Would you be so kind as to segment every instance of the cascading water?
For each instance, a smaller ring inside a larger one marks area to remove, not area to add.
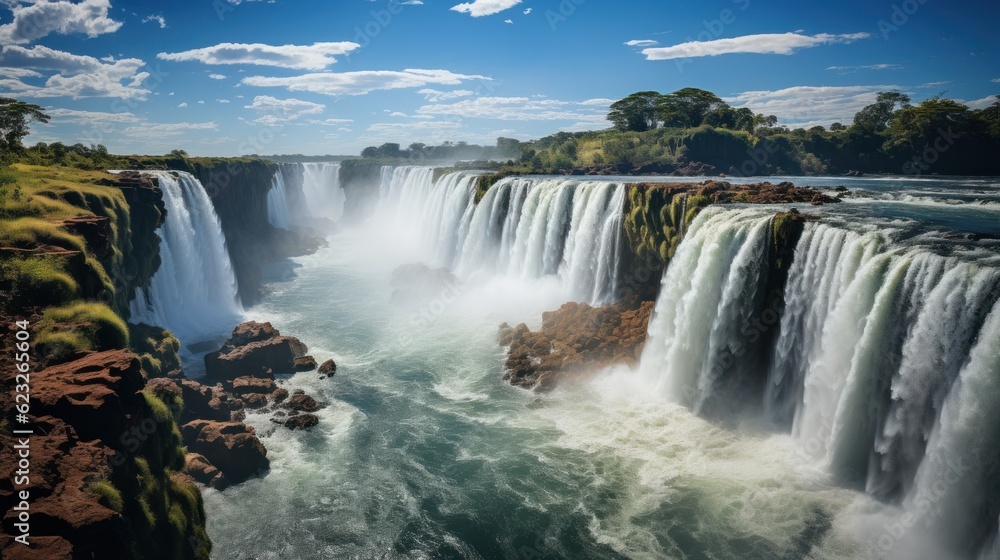
[[[267,198],[268,220],[271,225],[280,229],[290,229],[291,223],[288,201],[283,173],[280,170],[275,173]]]
[[[764,271],[768,217],[759,210],[710,208],[699,215],[666,272],[639,370],[648,384],[699,413],[716,397],[732,409],[759,398],[764,412],[779,424],[790,426],[803,460],[825,469],[835,478],[899,507],[899,513],[876,543],[891,559],[946,554],[967,558],[981,549],[984,559],[995,542],[1000,494],[1000,437],[995,427],[1000,421],[1000,271],[995,256],[970,252],[956,254],[924,244],[902,244],[870,227],[855,231],[809,222],[796,248],[784,293],[785,307],[772,348],[763,349],[764,361],[743,359],[756,341],[746,333],[753,317],[762,317],[760,294],[768,284]],[[725,392],[726,387],[752,387],[742,380],[767,378],[762,391]],[[929,537],[939,549],[921,550]],[[922,530],[909,531],[917,522]]]
[[[166,210],[165,220],[159,230],[161,263],[149,287],[139,290],[130,305],[131,322],[158,326],[170,330],[186,345],[228,330],[238,320],[243,311],[237,297],[237,284],[220,223],[210,199],[199,181],[187,172],[149,171],[159,182]]]
[[[302,189],[305,199],[306,206],[303,210],[308,215],[336,220],[340,219],[343,213],[345,198],[345,194],[340,183],[340,164],[334,163],[300,163],[302,170]]]
[[[698,217],[676,253],[665,275],[641,361],[640,375],[660,393],[699,412],[704,412],[725,394],[747,390],[759,372],[751,371],[755,361],[754,345],[765,333],[752,321],[766,313],[776,316],[774,310],[763,309],[767,299],[769,228],[773,214],[754,209],[734,211],[711,207]]]
[[[468,277],[478,273],[510,275],[527,279],[554,276],[562,278],[573,297],[593,303],[607,302],[614,298],[617,286],[625,189],[623,185],[596,181],[505,179],[490,188],[479,203],[475,201],[477,175],[470,173],[449,173],[434,181],[434,169],[421,167],[385,167],[383,171],[379,216],[420,238],[436,264],[452,268],[460,275]]]

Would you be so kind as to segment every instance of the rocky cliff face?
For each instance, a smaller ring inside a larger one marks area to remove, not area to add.
[[[11,411],[15,380],[13,321],[24,320],[31,322],[30,421],[34,434],[30,437],[31,479],[15,488],[14,469],[19,469],[10,417],[0,422],[0,506],[4,537],[0,539],[3,558],[138,558],[207,559],[211,546],[205,532],[201,496],[192,479],[184,473],[184,453],[176,418],[160,400],[146,391],[146,376],[177,369],[176,339],[159,329],[126,330],[123,319],[135,288],[146,285],[159,265],[157,229],[163,220],[162,196],[154,179],[126,172],[59,193],[62,201],[79,210],[80,217],[57,222],[60,233],[75,242],[74,251],[58,253],[62,267],[52,274],[75,289],[56,299],[41,297],[47,293],[15,284],[18,299],[0,304],[0,378],[4,386],[0,406]],[[12,540],[21,490],[30,491],[31,516],[30,548]],[[40,247],[21,252],[19,259],[27,270],[53,262],[50,248]],[[142,360],[128,349],[131,333],[144,354]]]
[[[655,300],[663,272],[673,256],[685,233],[701,210],[711,204],[743,203],[756,204],[781,204],[788,203],[815,204],[836,203],[837,199],[814,189],[797,187],[789,183],[774,184],[768,183],[738,185],[717,181],[707,181],[700,184],[643,183],[630,185],[624,209],[624,252],[620,274],[620,297],[625,300]]]
[[[359,161],[348,160],[342,163],[340,181],[345,194],[344,219],[355,223],[359,222],[370,216],[377,206],[379,199],[379,190],[383,165]]]

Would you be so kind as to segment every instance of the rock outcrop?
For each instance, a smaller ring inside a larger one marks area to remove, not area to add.
[[[267,471],[270,465],[265,448],[258,438],[253,428],[241,422],[220,422],[205,420],[197,420],[182,426],[184,442],[190,452],[199,454],[209,463],[220,471],[228,483],[239,484],[255,476],[261,475]]]
[[[230,380],[240,376],[272,377],[276,374],[286,374],[301,370],[296,364],[296,360],[306,356],[307,347],[295,337],[282,336],[270,323],[259,323],[250,321],[235,327],[231,337],[220,350],[206,355],[205,360],[207,376],[214,379]]]
[[[584,303],[566,303],[558,310],[544,313],[542,328],[534,333],[524,323],[512,328],[506,324],[501,325],[498,339],[501,346],[509,347],[505,379],[520,387],[548,390],[564,379],[580,378],[614,364],[636,365],[646,338],[647,328],[654,303],[649,300],[632,309],[620,303],[596,308]]]
[[[15,483],[14,470],[18,468],[13,446],[18,442],[5,430],[0,435],[0,508],[4,512],[3,525],[5,535],[15,535],[17,492],[30,491],[32,548],[28,549],[6,537],[0,543],[3,558],[135,558],[134,546],[156,546],[167,557],[191,559],[207,557],[211,546],[204,529],[204,515],[198,490],[177,473],[183,468],[183,451],[173,415],[166,404],[147,390],[139,358],[126,350],[82,354],[71,361],[32,372],[32,435],[30,439],[30,481],[26,484]],[[171,522],[158,529],[154,525],[169,518]]]

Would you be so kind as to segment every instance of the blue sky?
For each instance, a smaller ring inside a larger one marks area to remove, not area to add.
[[[198,155],[242,155],[252,153],[352,154],[371,144],[455,141],[493,143],[498,135],[530,140],[561,130],[601,129],[609,102],[639,90],[672,91],[686,86],[712,90],[735,106],[748,106],[795,126],[847,121],[879,91],[899,88],[917,100],[941,94],[983,108],[1000,89],[1000,42],[996,34],[1000,3],[932,0],[850,0],[819,2],[720,0],[701,2],[578,0],[341,0],[325,2],[298,0],[185,0],[166,2],[111,0],[0,0],[0,94],[39,103],[54,117],[49,125],[36,125],[27,142],[103,143],[116,153],[164,153],[177,147]]]

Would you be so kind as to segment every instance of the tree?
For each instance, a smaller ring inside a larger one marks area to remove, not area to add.
[[[829,130],[834,132],[846,130],[847,127],[843,124],[839,122],[835,122],[830,125]]]
[[[659,124],[657,105],[662,96],[656,91],[644,91],[635,93],[612,104],[607,119],[613,123],[615,128],[621,131],[627,131],[642,132],[657,128]]]
[[[885,145],[886,150],[898,149],[912,151],[922,150],[939,136],[946,134],[960,136],[969,134],[972,114],[967,107],[953,100],[934,97],[914,106],[908,106],[897,112],[887,130],[888,136]]]
[[[877,94],[876,102],[865,107],[854,116],[854,125],[876,132],[881,132],[887,129],[894,115],[899,110],[910,107],[910,96],[896,91],[891,92],[881,92]]]
[[[29,134],[29,125],[35,122],[48,123],[50,119],[49,115],[45,114],[40,106],[26,103],[9,98],[0,97],[0,157],[21,153],[24,149],[22,142],[23,138]]]
[[[679,127],[684,128],[701,126],[710,113],[729,108],[727,104],[714,94],[708,91],[695,88],[684,88],[670,94],[661,96],[656,105],[659,119],[667,127]]]

